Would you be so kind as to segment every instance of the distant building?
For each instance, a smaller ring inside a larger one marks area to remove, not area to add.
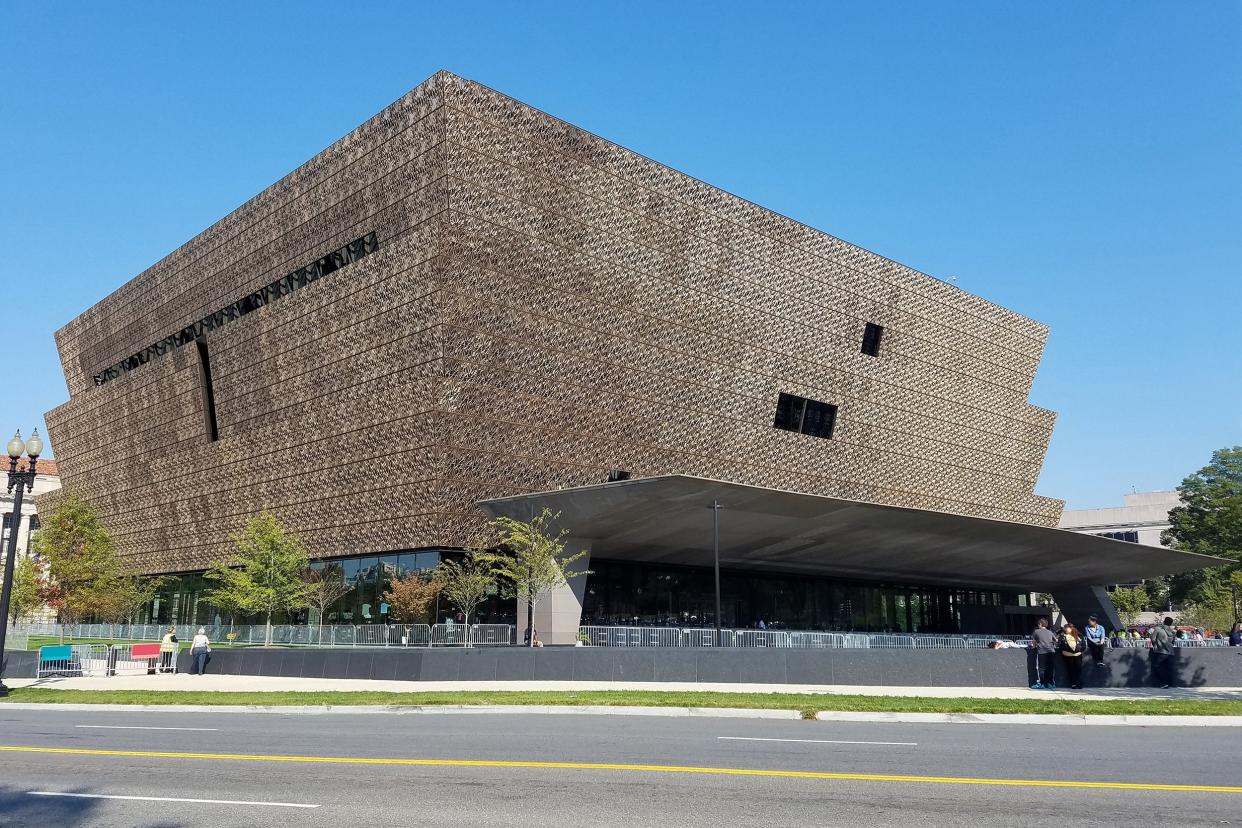
[[[39,520],[36,503],[36,497],[59,489],[61,484],[58,467],[54,460],[39,459],[37,463],[35,480],[33,492],[27,492],[23,500],[21,512],[16,521],[18,560],[32,553],[33,534],[39,529]],[[0,565],[8,548],[9,536],[14,527],[13,492],[0,492],[0,511],[3,515],[3,521],[0,527]],[[42,621],[51,611],[44,611],[26,620]],[[28,460],[22,458],[18,465],[19,471],[28,468]]]
[[[1064,511],[1058,528],[1153,547],[1167,548],[1161,541],[1161,534],[1171,526],[1168,517],[1170,510],[1180,504],[1179,494],[1175,491],[1155,491],[1128,494],[1124,495],[1124,505],[1117,507],[1109,507],[1069,510]],[[1119,586],[1136,586],[1142,583],[1141,577]]]

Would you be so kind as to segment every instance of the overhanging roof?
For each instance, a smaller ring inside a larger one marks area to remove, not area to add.
[[[592,557],[690,565],[712,565],[712,502],[720,502],[720,553],[722,566],[911,583],[927,583],[1043,591],[1059,587],[1108,584],[1220,565],[1221,559],[1050,528],[799,493],[686,476],[670,475],[488,500],[479,505],[491,515],[527,519],[545,507],[560,513],[559,523],[573,537],[591,541]]]

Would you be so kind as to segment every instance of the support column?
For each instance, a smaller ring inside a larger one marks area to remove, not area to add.
[[[1125,628],[1104,586],[1079,586],[1053,589],[1052,594],[1065,619],[1080,629],[1084,627],[1090,615],[1096,615],[1102,625],[1108,630],[1116,630]]]
[[[581,576],[571,580],[560,588],[544,594],[536,605],[533,617],[534,627],[544,645],[574,645],[577,639],[588,576]],[[588,554],[571,565],[575,570],[589,569],[590,557],[590,541],[570,538],[565,541],[565,554],[570,555],[586,550]],[[519,603],[517,607],[516,644],[525,642],[526,624],[526,605]]]

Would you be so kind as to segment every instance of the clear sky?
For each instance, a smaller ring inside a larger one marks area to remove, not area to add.
[[[1052,334],[1031,400],[1060,414],[1038,491],[1078,506],[1118,504],[1124,491],[1173,487],[1220,447],[1242,441],[1242,3],[892,3],[627,3],[167,3],[87,4],[5,3],[0,14],[0,283],[7,301],[0,383],[0,432],[40,424],[42,412],[68,399],[51,332],[442,67],[474,79],[701,179],[960,286],[1050,325]]]

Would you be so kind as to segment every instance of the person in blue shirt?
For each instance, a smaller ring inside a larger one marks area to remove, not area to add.
[[[1229,636],[1229,646],[1236,647],[1242,647],[1242,622],[1235,622]]]
[[[1105,629],[1099,624],[1097,616],[1093,615],[1089,617],[1088,622],[1083,631],[1092,658],[1096,667],[1104,667],[1104,648],[1107,636]]]

